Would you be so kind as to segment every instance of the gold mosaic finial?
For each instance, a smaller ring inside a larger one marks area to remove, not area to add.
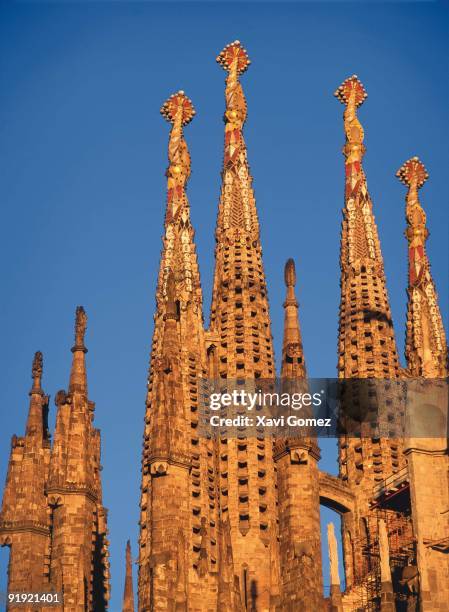
[[[292,258],[288,259],[285,265],[284,275],[285,283],[287,287],[294,287],[296,284],[296,273],[294,260]]]
[[[41,383],[43,368],[43,356],[41,352],[37,351],[34,356],[32,367],[33,390],[41,390]]]
[[[334,94],[341,103],[347,106],[353,98],[356,107],[361,106],[367,97],[367,93],[363,85],[356,75],[353,75],[345,80],[337,89]]]
[[[219,55],[217,56],[216,60],[222,67],[225,71],[230,72],[235,68],[237,75],[243,74],[248,68],[251,62],[249,58],[246,50],[242,45],[240,41],[237,40],[232,43],[226,45]]]
[[[82,305],[76,308],[75,329],[75,349],[84,348],[84,338],[87,326],[87,315]]]
[[[182,126],[187,125],[193,118],[196,113],[191,100],[186,96],[184,91],[181,90],[176,93],[171,95],[162,106],[160,111],[164,118],[171,124],[175,124],[177,118],[180,118],[180,122]]]
[[[399,169],[396,174],[399,180],[405,185],[410,187],[415,182],[418,189],[422,187],[429,177],[429,175],[424,165],[417,156],[416,156],[406,161]]]

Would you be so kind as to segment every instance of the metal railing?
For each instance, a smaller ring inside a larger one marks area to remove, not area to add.
[[[402,484],[408,481],[409,475],[408,471],[408,467],[406,466],[399,471],[393,474],[383,481],[375,486],[373,490],[373,495],[375,499],[379,498],[383,494],[394,488],[398,488]]]

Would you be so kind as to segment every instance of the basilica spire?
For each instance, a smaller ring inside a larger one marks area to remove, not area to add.
[[[284,330],[282,356],[281,378],[303,378],[306,374],[302,342],[298,313],[298,302],[295,295],[296,275],[294,259],[290,259],[286,262],[284,276],[286,288],[286,298],[284,304]]]
[[[226,105],[224,117],[225,127],[224,155],[221,190],[216,229],[215,268],[210,329],[220,333],[222,340],[220,350],[221,364],[220,377],[232,378],[241,375],[266,378],[274,376],[273,353],[267,293],[259,233],[259,224],[243,132],[247,111],[246,101],[239,78],[247,69],[250,63],[247,52],[238,40],[224,47],[216,60],[227,72],[225,95]]]
[[[354,75],[344,81],[334,94],[344,106],[344,125],[346,141],[343,151],[345,158],[345,203],[343,211],[340,258],[341,272],[341,302],[340,309],[338,373],[343,378],[396,377],[399,373],[399,363],[387,290],[380,243],[362,162],[365,150],[363,129],[356,112],[368,95],[359,79]]]
[[[215,504],[215,457],[208,447],[211,443],[199,435],[199,382],[206,373],[206,362],[200,278],[186,188],[190,173],[190,157],[182,129],[192,120],[195,113],[192,101],[180,90],[163,104],[161,114],[171,125],[168,148],[167,195],[162,252],[156,294],[156,308],[146,406],[142,465],[140,534],[139,549],[138,609],[145,612],[150,601],[158,602],[155,607],[167,610],[176,598],[176,610],[214,606],[216,577],[208,573],[216,560],[212,552],[216,544],[217,508]],[[201,529],[201,520],[204,516],[207,521],[207,537]],[[203,551],[200,577],[197,563],[199,550]]]
[[[239,41],[234,41],[223,49],[216,60],[227,73],[225,92],[225,130],[222,181],[216,228],[215,267],[209,333],[216,345],[214,370],[218,378],[232,386],[234,381],[245,381],[250,384],[256,379],[272,379],[275,375],[269,308],[259,232],[259,224],[243,132],[243,128],[247,115],[247,103],[239,80],[250,64],[248,53]],[[252,602],[251,584],[256,583],[259,594],[257,603],[261,609],[270,608],[269,592],[274,597],[275,587],[271,588],[273,568],[279,567],[275,523],[265,518],[275,514],[274,465],[271,440],[252,436],[246,440],[229,438],[225,441],[227,452],[220,452],[220,470],[222,474],[220,493],[223,511],[230,523],[231,543],[235,567],[244,567],[241,585],[242,601]],[[236,493],[228,497],[228,490]]]
[[[338,377],[345,379],[355,379],[354,383],[343,383],[345,393],[342,405],[342,422],[345,414],[356,415],[360,422],[360,439],[349,430],[349,436],[339,438],[339,459],[340,477],[354,489],[359,516],[368,517],[371,491],[375,485],[401,469],[405,462],[400,441],[393,438],[383,438],[370,427],[370,421],[379,422],[379,414],[388,422],[398,422],[401,408],[396,386],[386,383],[385,391],[380,392],[381,384],[371,379],[395,379],[399,377],[400,369],[379,237],[362,162],[365,153],[364,132],[357,113],[367,96],[365,89],[356,75],[344,81],[334,94],[344,106],[344,126],[346,141],[343,150],[345,161],[345,187],[340,256],[341,275],[340,279],[341,295],[339,316]],[[343,518],[344,529],[365,545],[377,537],[375,528],[363,530],[360,525],[351,526],[348,517]],[[344,559],[350,573],[362,572],[364,560],[358,548],[352,557],[347,551]],[[354,427],[354,422],[348,418],[348,428]],[[362,385],[358,379],[369,379]]]
[[[201,308],[202,299],[198,266],[194,242],[194,232],[190,219],[190,207],[186,192],[187,183],[189,179],[191,170],[191,162],[187,144],[184,138],[183,129],[193,118],[195,114],[195,110],[191,101],[182,90],[167,99],[161,109],[161,114],[172,126],[169,139],[168,150],[169,165],[166,172],[167,180],[167,201],[165,217],[163,245],[157,291],[158,308],[163,310],[166,297],[166,285],[170,270],[174,275],[177,296],[180,303],[185,304],[192,302],[197,307]]]
[[[247,116],[247,104],[239,78],[247,69],[250,64],[249,55],[238,40],[225,47],[217,57],[217,61],[228,74],[226,81],[225,96],[226,109],[224,114],[225,130],[222,187],[216,233],[217,242],[226,236],[237,236],[251,235],[255,241],[259,239],[259,226],[251,177],[248,164],[246,147],[243,135],[243,129]]]
[[[426,224],[426,215],[419,201],[419,190],[425,183],[429,176],[423,164],[417,156],[405,161],[396,174],[399,179],[408,189],[406,197],[406,215],[407,227],[405,233],[408,243],[408,309],[406,333],[406,355],[409,372],[413,376],[423,376],[429,378],[447,377],[447,350],[445,333],[434,282],[431,274],[430,265],[426,250],[426,243],[429,233]]]

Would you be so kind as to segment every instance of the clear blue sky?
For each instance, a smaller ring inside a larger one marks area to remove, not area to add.
[[[394,174],[409,156],[420,155],[431,176],[421,193],[431,232],[428,248],[447,329],[449,124],[448,115],[449,6],[435,2],[393,3],[249,3],[47,2],[2,2],[0,9],[0,140],[1,264],[2,383],[0,389],[0,482],[4,482],[10,435],[23,435],[27,410],[31,360],[35,349],[44,351],[44,388],[51,395],[68,384],[75,305],[84,304],[90,318],[87,338],[90,398],[97,402],[95,422],[102,430],[104,501],[109,510],[112,575],[112,612],[121,610],[125,540],[130,536],[136,553],[141,447],[145,393],[165,199],[168,126],[158,112],[167,95],[183,88],[196,105],[197,117],[186,129],[193,169],[189,190],[207,311],[210,301],[215,223],[223,142],[224,74],[214,59],[224,45],[238,38],[246,45],[253,63],[242,79],[249,107],[246,136],[259,211],[275,341],[278,354],[282,328],[283,264],[288,257],[296,258],[303,334],[309,373],[313,376],[335,376],[339,274],[338,258],[341,211],[343,200],[342,107],[332,94],[345,77],[358,73],[370,96],[359,114],[366,131],[365,167],[380,233],[398,343],[402,353],[405,320],[406,252],[404,209],[405,190]],[[4,590],[6,550],[0,550],[0,590]],[[322,467],[335,472],[335,453],[328,453]]]

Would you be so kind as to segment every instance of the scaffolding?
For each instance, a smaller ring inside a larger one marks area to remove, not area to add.
[[[381,595],[380,551],[378,536],[380,519],[385,522],[388,539],[393,591],[395,595],[396,612],[410,610],[411,596],[401,582],[403,569],[407,566],[416,564],[416,541],[414,536],[411,515],[410,492],[408,470],[404,468],[375,486],[369,514],[366,518],[366,533],[371,537],[363,537],[354,543],[362,552],[363,568],[355,580],[351,595],[351,606],[354,612],[366,611],[371,612],[380,611]]]

